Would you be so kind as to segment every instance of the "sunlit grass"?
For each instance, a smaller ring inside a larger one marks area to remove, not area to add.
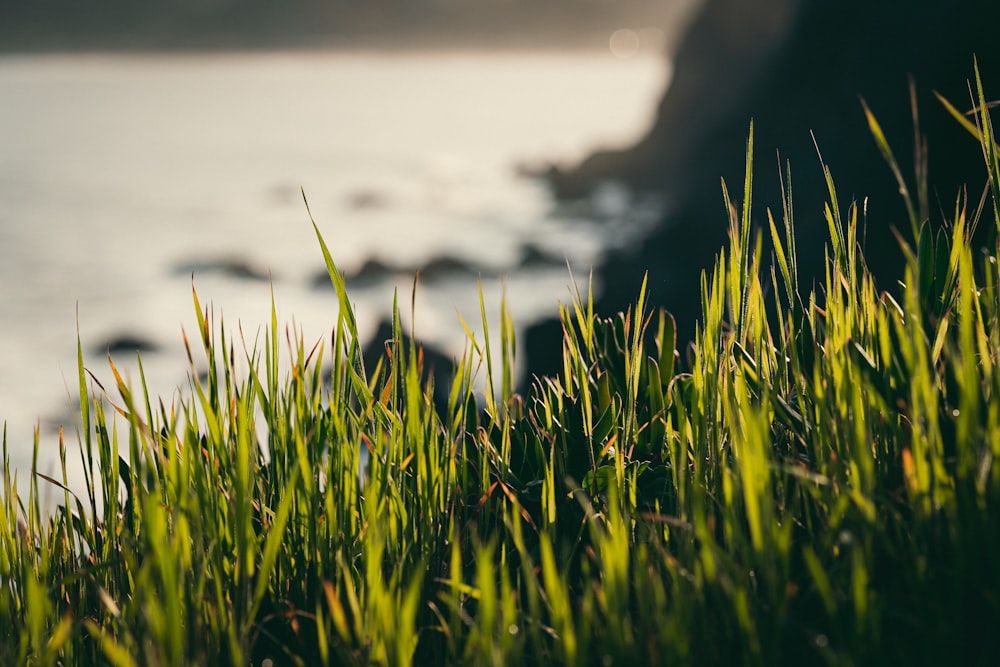
[[[13,665],[620,664],[984,664],[996,653],[1000,618],[1000,400],[1000,273],[996,241],[983,251],[968,240],[978,224],[1000,228],[1000,166],[982,85],[974,116],[956,115],[982,143],[994,206],[971,210],[960,196],[949,218],[931,226],[922,201],[908,201],[912,232],[900,291],[880,292],[858,248],[859,206],[839,200],[828,170],[830,242],[824,282],[807,294],[799,286],[790,184],[782,211],[768,212],[766,229],[752,225],[752,127],[742,202],[731,202],[730,244],[701,282],[703,315],[693,347],[678,353],[673,318],[647,308],[643,285],[632,310],[607,319],[594,315],[589,290],[562,306],[562,373],[536,380],[525,397],[513,393],[515,342],[507,305],[501,304],[500,330],[470,337],[443,405],[437,404],[419,345],[406,343],[396,302],[392,336],[375,368],[365,368],[351,303],[331,252],[315,229],[340,304],[329,340],[311,343],[272,317],[263,339],[249,344],[193,297],[198,329],[185,336],[191,370],[189,399],[170,408],[147,393],[143,379],[131,390],[112,366],[117,386],[109,392],[88,377],[79,352],[80,444],[86,491],[80,498],[69,491],[65,458],[76,455],[61,441],[62,479],[33,474],[17,489],[4,452],[4,499],[0,506],[0,662]],[[901,185],[906,183],[873,115],[868,122]],[[43,484],[63,501],[53,514],[42,511]],[[489,390],[477,396],[477,377]]]

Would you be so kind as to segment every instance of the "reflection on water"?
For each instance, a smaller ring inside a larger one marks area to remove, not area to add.
[[[269,317],[272,286],[280,319],[303,327],[307,341],[325,336],[335,319],[335,302],[329,290],[314,287],[322,260],[300,194],[302,187],[336,260],[351,277],[374,265],[384,269],[356,282],[354,293],[362,332],[368,335],[391,306],[393,285],[401,285],[402,302],[407,302],[413,270],[437,262],[437,277],[417,291],[416,334],[454,354],[464,346],[455,307],[474,322],[478,308],[477,274],[482,276],[487,305],[497,311],[503,273],[515,322],[522,326],[553,313],[558,300],[568,297],[566,259],[583,275],[607,243],[624,238],[625,221],[637,213],[613,186],[575,215],[556,217],[543,187],[516,175],[516,164],[579,158],[596,145],[625,143],[643,131],[666,76],[659,57],[615,58],[610,55],[361,55],[296,53],[279,55],[157,56],[9,56],[0,59],[0,419],[6,419],[14,464],[27,467],[33,425],[41,418],[43,452],[56,450],[47,419],[71,424],[70,387],[75,387],[76,311],[88,367],[102,380],[109,378],[104,350],[124,340],[138,341],[151,388],[167,397],[185,378],[180,326],[192,331],[191,276],[200,296],[232,325],[239,319],[249,341]],[[136,380],[134,354],[116,356]]]

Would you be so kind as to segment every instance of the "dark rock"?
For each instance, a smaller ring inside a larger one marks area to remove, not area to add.
[[[144,353],[151,352],[155,352],[159,350],[159,346],[148,339],[138,335],[124,333],[110,338],[103,342],[92,347],[91,352],[96,355],[112,354],[111,355]]]
[[[988,96],[996,93],[1000,72],[1000,41],[994,39],[1000,4],[963,0],[953,3],[918,0],[906,3],[872,3],[861,0],[709,0],[675,54],[675,77],[660,103],[653,126],[641,141],[626,150],[598,152],[573,170],[553,169],[549,179],[558,197],[584,197],[603,181],[618,179],[638,191],[663,191],[672,203],[669,213],[640,248],[611,253],[599,270],[605,286],[597,309],[606,315],[631,305],[644,273],[648,269],[652,303],[664,305],[676,315],[681,339],[690,338],[700,311],[699,276],[727,240],[727,220],[719,179],[724,178],[736,206],[741,206],[746,140],[750,123],[754,119],[755,156],[753,206],[755,224],[766,224],[767,208],[780,218],[782,189],[776,152],[783,167],[790,160],[801,280],[807,288],[824,273],[823,248],[828,232],[822,209],[829,196],[815,145],[832,172],[842,212],[853,200],[865,206],[864,251],[882,289],[892,289],[902,273],[903,259],[892,231],[893,226],[908,237],[910,225],[894,179],[869,132],[859,98],[863,98],[879,120],[904,174],[913,182],[914,148],[909,76],[914,78],[921,130],[929,139],[930,219],[940,221],[939,210],[953,211],[956,194],[967,184],[970,200],[977,201],[986,181],[980,148],[932,96],[937,90],[963,110],[972,106],[966,81],[973,73],[973,53],[978,57]]]
[[[176,264],[172,272],[175,275],[193,275],[198,276],[210,274],[241,281],[251,281],[256,282],[267,281],[272,278],[269,272],[256,267],[247,261],[239,258],[215,258]]]
[[[39,425],[41,433],[45,435],[57,435],[62,429],[64,436],[68,436],[74,431],[79,417],[69,409],[62,409],[61,411],[49,415],[41,420]]]
[[[350,193],[347,197],[345,203],[347,207],[355,211],[361,211],[386,208],[390,202],[389,197],[384,193],[377,190],[369,189],[360,189]]]
[[[393,340],[392,321],[384,318],[380,323],[376,331],[363,348],[362,353],[366,371],[369,375],[374,372],[380,358],[385,358],[383,365],[383,376],[390,371],[389,360],[394,345],[401,344],[400,354],[407,356],[415,343],[417,347],[418,359],[421,363],[421,384],[432,378],[434,383],[433,400],[441,415],[447,407],[456,367],[455,359],[443,352],[413,339],[404,332],[400,341]]]
[[[489,277],[494,275],[493,271],[487,267],[470,262],[451,256],[446,255],[433,258],[422,265],[419,270],[420,279],[430,282],[457,277]]]
[[[528,372],[527,377],[522,379],[522,386],[517,390],[523,395],[527,395],[527,391],[535,377],[557,377],[563,372],[563,329],[561,321],[556,317],[539,321],[529,326],[525,331],[522,338],[521,348],[525,356]]]
[[[421,281],[433,282],[455,278],[491,277],[496,273],[489,268],[451,256],[445,255],[432,258],[420,266],[402,266],[388,264],[376,258],[367,259],[362,266],[355,271],[343,273],[347,288],[366,288],[390,280],[397,276],[407,276],[411,278],[418,272]],[[313,287],[317,289],[327,289],[331,284],[328,274],[325,269],[318,272],[312,281]]]
[[[345,273],[345,281],[352,285],[361,287],[375,284],[386,280],[395,274],[401,272],[399,268],[385,263],[376,258],[372,258],[365,261],[363,265],[353,272]],[[324,277],[328,285],[330,284],[329,276],[324,270]]]
[[[350,272],[344,272],[345,283],[352,287],[359,288],[369,287],[388,280],[394,275],[403,271],[398,268],[387,264],[376,258],[367,259],[357,270]],[[333,286],[326,268],[318,270],[311,282],[313,289],[329,289]]]
[[[403,266],[388,264],[377,258],[368,259],[355,271],[344,271],[344,281],[348,287],[369,287],[391,279],[397,276],[407,276],[411,277],[419,271],[421,280],[432,282],[454,278],[463,278],[495,275],[490,268],[447,255],[430,258],[420,266]],[[330,286],[330,277],[324,269],[317,273],[312,282],[315,288],[324,289]]]
[[[558,257],[532,244],[529,244],[522,247],[522,253],[519,261],[518,268],[523,269],[566,267],[566,262],[565,258]]]
[[[315,272],[309,282],[311,289],[316,290],[323,290],[330,289],[332,285],[328,272],[324,269]]]

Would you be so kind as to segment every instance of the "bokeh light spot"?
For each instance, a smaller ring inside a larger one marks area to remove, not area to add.
[[[614,56],[620,58],[629,58],[637,54],[639,50],[640,42],[639,36],[634,30],[626,29],[619,29],[612,33],[609,42],[609,48]]]

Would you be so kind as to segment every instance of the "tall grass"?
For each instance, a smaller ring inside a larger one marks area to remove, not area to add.
[[[191,369],[189,399],[175,407],[128,387],[112,364],[117,386],[106,392],[78,362],[81,399],[78,433],[87,493],[71,493],[65,471],[69,448],[60,436],[61,480],[33,473],[25,493],[10,472],[4,438],[4,492],[0,510],[0,663],[33,665],[600,664],[983,664],[995,656],[1000,618],[1000,400],[1000,275],[998,246],[972,247],[970,234],[980,223],[999,228],[1000,165],[988,108],[977,74],[978,110],[970,117],[954,112],[983,145],[993,208],[970,210],[962,197],[935,232],[921,203],[908,202],[914,236],[903,246],[908,262],[898,297],[879,290],[858,247],[859,206],[839,200],[829,171],[826,219],[830,232],[825,281],[805,294],[798,279],[790,180],[783,211],[767,212],[767,226],[756,230],[752,222],[752,127],[742,201],[730,202],[730,243],[701,282],[702,319],[693,346],[680,355],[671,315],[647,308],[643,285],[632,310],[607,319],[594,314],[588,292],[562,306],[562,373],[537,379],[526,396],[513,394],[514,328],[502,304],[499,359],[471,333],[444,405],[438,405],[420,347],[403,334],[396,302],[392,337],[374,368],[365,368],[349,295],[317,225],[315,233],[340,302],[330,339],[311,345],[272,318],[263,339],[249,345],[193,297],[199,330],[185,337]],[[42,511],[42,485],[56,490],[63,501],[53,514]],[[903,177],[871,114],[872,131],[901,182]],[[476,378],[485,376],[489,391],[477,397]]]

